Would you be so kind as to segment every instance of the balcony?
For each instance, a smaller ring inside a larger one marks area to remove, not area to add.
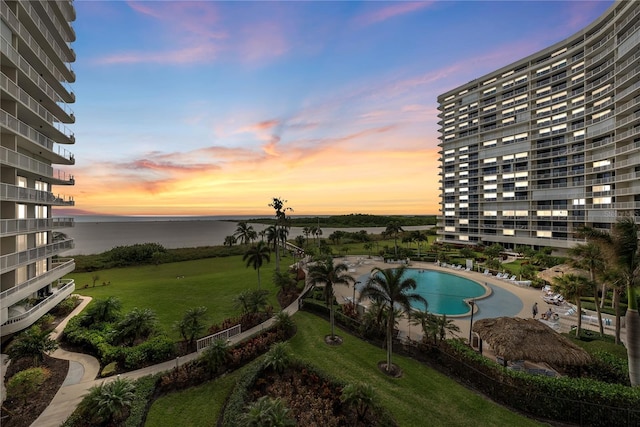
[[[58,228],[69,228],[74,226],[74,218],[32,218],[30,219],[8,219],[0,220],[0,233],[3,236],[49,231]]]
[[[30,326],[58,304],[75,290],[75,283],[73,279],[58,280],[58,286],[52,290],[52,294],[34,306],[30,308],[24,313],[11,317],[0,326],[2,336],[8,335],[22,330]]]
[[[67,199],[64,197],[57,196],[49,192],[43,191],[6,184],[0,184],[0,198],[6,201],[45,204],[59,206],[72,206],[76,203],[71,198]]]
[[[23,283],[19,284],[0,293],[0,308],[7,308],[52,282],[72,272],[75,268],[75,264],[74,259],[69,258],[67,259],[57,259],[52,261],[52,268],[39,276],[32,278]]]
[[[60,241],[19,252],[13,253],[6,255],[0,256],[0,274],[7,272],[20,266],[40,260],[58,255],[61,252],[68,250],[73,249],[74,245],[73,239],[65,239]]]

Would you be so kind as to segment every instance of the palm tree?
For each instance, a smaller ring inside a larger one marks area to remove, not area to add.
[[[255,231],[252,226],[243,221],[238,223],[236,230],[233,235],[244,245],[248,245],[251,240],[253,240],[253,236],[255,235]]]
[[[607,256],[607,269],[615,271],[621,284],[626,288],[628,306],[626,314],[627,342],[627,348],[630,382],[633,387],[640,386],[640,316],[638,312],[637,289],[640,279],[640,245],[638,241],[638,234],[640,228],[632,218],[626,217],[617,221],[610,233],[590,229],[582,230],[588,240],[601,244]]]
[[[604,255],[600,246],[593,242],[587,242],[589,243],[576,245],[567,252],[571,256],[569,263],[575,267],[589,271],[591,281],[595,284],[596,279],[596,275],[603,271],[605,267]],[[598,299],[598,287],[594,285],[594,299],[597,315],[600,335],[604,336],[604,327],[602,321],[602,316]],[[606,285],[603,285],[603,300],[606,292]]]
[[[180,321],[176,321],[174,327],[180,334],[183,339],[187,344],[188,348],[192,348],[196,338],[204,332],[208,318],[207,311],[207,307],[203,306],[197,307],[189,308],[185,313]]]
[[[576,332],[576,337],[580,337],[582,315],[581,306],[581,296],[591,291],[595,284],[586,277],[574,274],[566,274],[553,278],[554,286],[554,291],[562,293],[565,298],[574,300],[577,308],[578,322]]]
[[[313,265],[309,267],[309,283],[314,286],[324,284],[324,297],[326,302],[330,307],[331,340],[335,340],[334,307],[334,299],[335,299],[333,286],[337,284],[348,285],[356,281],[351,275],[347,274],[348,270],[348,266],[344,263],[340,263],[334,266],[332,257],[327,257],[323,260],[319,260]]]
[[[246,290],[242,292],[233,299],[234,308],[242,310],[242,314],[248,314],[257,313],[267,307],[269,291],[265,290],[256,289],[254,290]]]
[[[295,426],[296,422],[289,415],[290,410],[285,406],[285,402],[280,398],[272,398],[267,395],[261,397],[249,406],[243,414],[241,420],[241,425],[249,427],[284,427]]]
[[[416,290],[417,285],[416,281],[411,278],[402,279],[407,266],[403,266],[393,269],[384,269],[376,268],[372,269],[371,275],[364,286],[361,290],[359,299],[368,297],[375,300],[383,301],[387,308],[389,313],[389,317],[387,323],[387,358],[386,371],[390,374],[392,367],[392,346],[395,321],[394,316],[394,307],[398,306],[406,313],[411,312],[411,302],[422,302],[427,310],[428,303],[423,296],[412,291]]]
[[[309,237],[312,233],[312,227],[304,227],[302,231],[303,231],[303,235],[305,236],[306,241],[305,245],[308,245],[308,239]]]
[[[389,235],[393,235],[394,239],[395,255],[397,258],[398,254],[398,249],[397,242],[398,234],[403,231],[404,231],[399,222],[395,221],[391,221],[387,226],[384,232],[385,234]]]
[[[145,307],[145,309],[133,308],[116,326],[116,341],[120,343],[125,343],[131,346],[142,338],[148,337],[156,331],[157,327],[157,317],[154,311]]]
[[[230,247],[234,245],[237,241],[236,237],[232,235],[228,235],[230,236],[226,236],[223,243],[224,246],[228,246]]]
[[[119,425],[119,422],[125,419],[134,400],[135,396],[134,392],[135,388],[133,384],[130,380],[118,377],[117,379],[109,383],[104,382],[89,389],[89,393],[83,400],[79,408],[82,415],[90,424],[109,425]]]
[[[214,377],[225,364],[228,360],[229,356],[229,351],[227,342],[224,338],[215,339],[212,344],[205,349],[200,357],[205,366],[206,370],[209,374],[210,379]]]
[[[293,211],[293,209],[285,206],[288,201],[280,198],[274,197],[273,196],[272,201],[268,206],[273,208],[275,211],[276,220],[275,231],[275,238],[276,260],[276,271],[279,271],[280,256],[279,249],[280,240],[283,234],[279,233],[279,229],[285,226],[286,218],[286,211]]]
[[[266,262],[270,262],[270,249],[264,242],[260,241],[255,245],[248,249],[246,253],[243,256],[243,261],[246,261],[246,267],[252,266],[257,271],[258,277],[258,289],[260,289],[261,285],[260,268],[266,260]]]
[[[23,357],[32,357],[34,367],[38,367],[43,360],[45,355],[57,349],[58,345],[57,341],[51,338],[48,331],[43,331],[39,326],[35,325],[18,335],[10,346],[8,352],[12,360],[16,360]]]
[[[120,300],[116,296],[111,296],[105,299],[100,299],[96,300],[89,306],[85,315],[85,319],[84,323],[92,324],[90,323],[111,322],[116,320],[119,318],[122,305]]]

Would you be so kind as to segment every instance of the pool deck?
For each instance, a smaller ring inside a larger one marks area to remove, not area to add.
[[[482,301],[482,305],[489,306],[484,308],[485,312],[490,309],[491,313],[482,313],[483,308],[474,314],[474,322],[477,318],[490,317],[495,317],[504,315],[512,317],[531,318],[533,304],[538,303],[538,319],[550,307],[555,311],[555,306],[549,305],[541,299],[541,289],[517,285],[501,279],[475,271],[469,271],[444,267],[432,263],[411,261],[407,267],[411,268],[432,270],[456,275],[487,285],[507,291],[521,301],[521,306],[497,307],[491,307],[491,297]],[[349,266],[349,274],[356,278],[360,276],[369,274],[374,267],[383,269],[396,267],[400,264],[386,263],[378,258],[370,258],[366,256],[348,256],[335,259],[335,263],[342,262]],[[404,316],[399,322],[399,328],[403,334],[414,340],[419,340],[423,332],[416,326],[409,323]],[[459,337],[468,339],[469,335],[471,315],[450,317],[460,329]],[[339,286],[334,286],[334,291],[338,302],[343,303],[353,297],[353,287]],[[576,321],[568,318],[560,322],[560,332],[567,332]],[[594,329],[592,327],[583,321],[583,328]]]

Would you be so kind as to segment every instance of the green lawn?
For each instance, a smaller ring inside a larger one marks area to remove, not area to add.
[[[246,268],[241,256],[233,256],[157,265],[150,265],[104,270],[94,273],[72,273],[68,277],[75,279],[77,293],[97,298],[116,296],[121,299],[124,313],[136,307],[153,309],[156,313],[161,327],[174,339],[179,339],[178,334],[172,330],[173,323],[181,318],[188,307],[207,306],[211,324],[218,323],[226,318],[237,316],[240,312],[234,309],[232,301],[242,290],[256,288],[258,284],[257,273],[252,267]],[[272,291],[269,300],[271,305],[279,310],[275,295],[277,290],[272,283],[272,277],[275,266],[275,259],[260,269],[262,288]],[[96,287],[92,287],[92,277],[95,273],[99,275]],[[287,265],[291,258],[285,258],[283,265]],[[106,286],[102,286],[102,282],[111,282]],[[89,287],[83,288],[86,283]]]
[[[300,312],[293,316],[299,330],[290,343],[290,347],[297,357],[308,361],[333,376],[349,382],[354,381],[367,382],[374,385],[378,398],[393,415],[401,426],[467,426],[471,425],[484,426],[537,426],[541,424],[512,412],[467,389],[445,376],[411,359],[396,356],[394,360],[404,371],[403,377],[398,379],[388,377],[378,370],[376,362],[385,360],[385,350],[366,343],[344,332],[339,332],[345,341],[341,346],[331,347],[324,344],[324,336],[329,333],[329,326],[327,322],[309,313]],[[199,425],[206,426],[215,424],[225,398],[230,393],[236,378],[236,373],[195,388],[161,397],[152,405],[146,426],[177,425],[182,426]]]

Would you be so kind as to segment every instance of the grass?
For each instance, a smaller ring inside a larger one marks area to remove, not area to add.
[[[132,267],[104,270],[94,273],[73,273],[67,277],[75,279],[77,293],[95,298],[119,297],[125,313],[136,307],[152,309],[157,314],[160,325],[173,339],[179,339],[179,335],[172,328],[173,323],[181,318],[186,310],[193,307],[207,306],[211,324],[219,323],[226,318],[238,316],[241,312],[233,307],[233,298],[246,289],[254,289],[258,286],[257,271],[250,267],[246,268],[241,256],[221,257],[175,263]],[[260,269],[262,288],[270,290],[269,303],[278,310],[276,295],[277,290],[273,285],[271,280],[275,267],[275,259]],[[92,287],[92,278],[94,274],[100,275],[95,287]],[[284,258],[282,265],[286,266],[292,258]],[[102,286],[102,282],[111,282],[106,286]]]
[[[218,379],[202,385],[163,396],[156,400],[151,407],[147,416],[145,427],[161,427],[170,426],[193,427],[215,427],[225,401],[236,382],[244,373],[244,368]]]
[[[298,330],[296,335],[290,342],[290,348],[297,357],[311,363],[332,376],[350,382],[365,382],[373,385],[379,400],[393,415],[400,426],[440,425],[453,426],[466,426],[470,425],[493,426],[515,425],[520,426],[538,426],[542,424],[510,411],[467,389],[445,376],[409,358],[395,356],[394,360],[404,371],[403,377],[398,379],[388,377],[377,369],[377,362],[386,359],[384,349],[373,346],[344,332],[339,332],[344,340],[342,346],[331,347],[324,344],[324,336],[329,333],[329,326],[327,322],[309,313],[299,312],[294,317]],[[194,425],[213,426],[219,415],[223,402],[231,391],[237,377],[235,373],[201,386],[162,397],[152,405],[146,426],[175,425]],[[189,418],[188,423],[183,420]]]

